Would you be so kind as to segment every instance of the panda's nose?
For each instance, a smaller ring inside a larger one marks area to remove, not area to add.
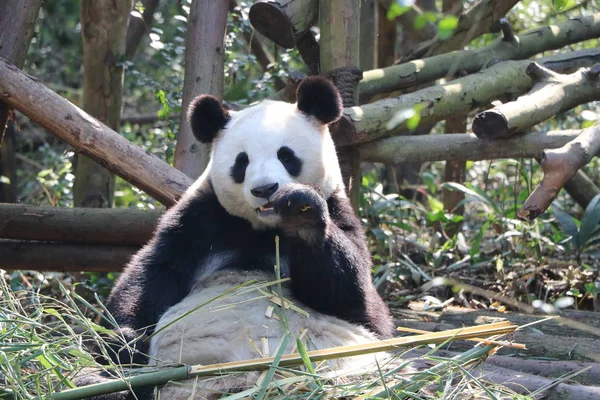
[[[251,192],[253,196],[261,198],[267,198],[271,196],[278,188],[278,183],[273,183],[265,185],[264,185],[251,189]]]

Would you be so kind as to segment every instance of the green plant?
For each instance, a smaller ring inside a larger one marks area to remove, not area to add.
[[[576,253],[578,262],[584,250],[600,243],[600,193],[592,199],[586,208],[583,216],[580,221],[577,220],[565,211],[554,205],[552,207],[552,212],[564,233],[568,235],[564,242],[570,249]]]

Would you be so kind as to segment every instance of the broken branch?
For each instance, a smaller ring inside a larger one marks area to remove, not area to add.
[[[541,160],[541,166],[544,173],[543,179],[526,201],[517,214],[519,218],[527,220],[532,220],[545,211],[550,205],[560,190],[575,174],[580,168],[590,162],[590,160],[600,152],[600,124],[595,126],[582,130],[577,137],[560,148],[551,150],[545,150],[542,155]]]

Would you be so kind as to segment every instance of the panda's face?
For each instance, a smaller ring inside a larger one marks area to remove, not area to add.
[[[326,125],[298,110],[297,105],[280,102],[265,101],[258,105],[229,116],[230,120],[213,143],[210,171],[210,177],[218,199],[225,209],[230,213],[250,221],[256,228],[277,226],[280,218],[273,212],[272,202],[281,188],[290,183],[310,184],[319,187],[325,196],[331,195],[335,190],[343,187],[338,161],[334,145]]]
[[[219,201],[228,212],[247,220],[256,228],[275,227],[281,221],[272,208],[272,203],[281,188],[290,183],[298,183],[317,186],[326,198],[338,190],[343,194],[343,185],[335,148],[328,129],[329,124],[339,119],[343,111],[341,98],[335,86],[328,80],[319,76],[305,78],[300,84],[297,91],[297,104],[268,101],[236,113],[226,111],[215,97],[202,95],[193,100],[188,109],[188,117],[194,134],[199,141],[212,144],[212,154],[209,166],[198,182],[210,178]]]

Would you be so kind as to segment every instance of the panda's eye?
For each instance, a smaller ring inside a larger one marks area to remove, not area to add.
[[[289,174],[296,177],[300,174],[302,166],[302,162],[296,155],[292,149],[286,146],[282,146],[277,153],[278,158]]]
[[[249,159],[247,153],[242,152],[237,155],[234,165],[231,168],[230,174],[235,183],[243,183],[245,178],[245,172],[247,167],[249,163]]]

